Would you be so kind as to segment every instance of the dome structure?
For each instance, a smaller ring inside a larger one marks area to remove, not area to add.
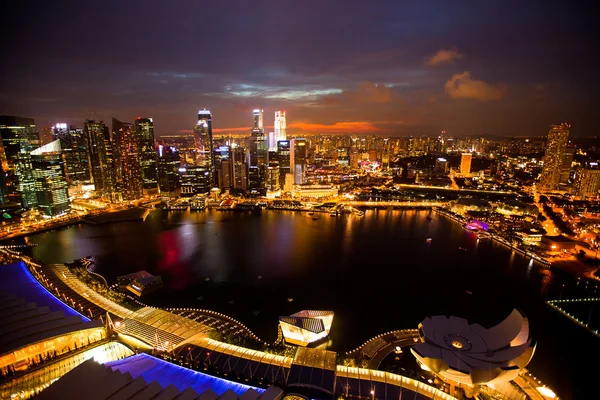
[[[487,329],[478,324],[469,324],[467,320],[453,316],[435,316],[426,318],[419,326],[420,343],[413,346],[410,350],[423,368],[430,370],[444,378],[467,385],[490,384],[505,382],[515,379],[520,371],[530,362],[535,350],[535,343],[529,334],[529,326],[527,317],[515,308],[507,318],[492,328]]]

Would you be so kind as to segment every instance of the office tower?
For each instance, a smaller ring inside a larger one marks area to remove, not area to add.
[[[540,187],[544,190],[557,190],[559,187],[561,172],[561,167],[568,142],[568,138],[570,130],[570,124],[564,123],[557,125],[551,125],[548,135],[544,160],[540,181]]]
[[[597,197],[600,189],[600,169],[582,168],[577,171],[574,184],[575,191],[575,195],[583,199],[586,197]]]
[[[276,191],[280,189],[280,177],[279,173],[280,173],[279,163],[276,159],[272,161],[270,161],[266,169],[266,186],[268,191]]]
[[[90,166],[92,177],[96,192],[105,199],[110,200],[113,193],[114,185],[114,170],[112,150],[112,146],[108,129],[102,121],[86,120],[84,126],[84,134],[90,162]]]
[[[460,172],[461,175],[466,176],[470,175],[471,171],[471,167],[472,155],[471,153],[462,153],[461,157]]]
[[[254,110],[253,113],[254,119],[254,123],[251,135],[248,174],[248,188],[252,191],[261,192],[261,193],[266,191],[266,173],[268,153],[268,144],[262,126],[262,110]]]
[[[63,160],[67,184],[74,186],[89,183],[91,179],[89,160],[84,131],[64,123],[58,123],[51,128],[53,141],[60,140],[61,154]]]
[[[123,200],[127,201],[136,200],[143,196],[143,190],[142,171],[140,162],[141,154],[140,141],[133,124],[129,123],[125,123],[113,118],[112,126],[115,160],[115,173],[116,191],[121,195]]]
[[[232,178],[232,184],[234,189],[244,191],[248,190],[248,166],[246,162],[246,158],[245,151],[243,147],[233,147],[231,155],[233,177]]]
[[[161,198],[175,198],[179,196],[180,186],[180,177],[179,173],[180,165],[180,157],[179,153],[175,147],[167,147],[160,145],[158,149],[157,170],[159,190]]]
[[[31,160],[30,152],[38,148],[40,142],[38,133],[36,129],[34,120],[30,118],[24,118],[12,116],[0,116],[0,134],[1,138],[0,155],[0,160],[2,164],[2,169],[5,175],[4,179],[4,186],[2,190],[5,202],[12,202],[21,204],[24,208],[28,209],[36,206],[37,202],[34,180],[32,173]]]
[[[295,138],[291,140],[290,153],[290,164],[291,172],[294,176],[294,184],[300,184],[304,183],[304,177],[306,168],[307,148],[307,142],[305,138]]]
[[[198,111],[198,121],[194,129],[195,159],[195,164],[198,169],[194,168],[194,175],[198,173],[197,181],[194,186],[197,193],[209,193],[211,189],[215,184],[215,169],[213,149],[212,120],[212,116],[209,110],[203,109]]]
[[[230,146],[219,146],[214,152],[216,170],[217,172],[217,186],[222,189],[228,189],[232,187],[232,171],[231,154],[231,150]]]
[[[253,112],[253,130],[258,130],[264,133],[264,120],[263,122],[264,114],[264,110],[260,109],[254,109]]]
[[[286,130],[286,111],[275,111],[274,127],[273,138],[273,144],[270,143],[270,149],[271,146],[276,147],[278,142],[287,139]]]
[[[70,210],[70,205],[64,163],[61,152],[60,140],[56,140],[31,152],[31,161],[37,199],[37,206],[42,213],[48,216],[55,216],[64,214]]]
[[[559,184],[568,184],[571,176],[571,168],[575,152],[575,147],[567,147],[563,156],[561,164],[560,179]]]
[[[151,118],[142,118],[138,117],[135,121],[135,131],[140,143],[140,160],[144,195],[154,195],[158,194],[157,169],[157,154],[155,146],[153,119]]]
[[[283,187],[285,186],[285,176],[290,173],[290,140],[279,140],[277,143],[277,157],[279,162],[279,166],[280,172],[279,171],[280,182],[280,186]]]

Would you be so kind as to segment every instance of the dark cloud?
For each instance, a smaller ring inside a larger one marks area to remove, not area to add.
[[[502,131],[493,120],[511,120],[516,126],[515,135],[521,126],[534,126],[541,134],[549,124],[567,118],[573,125],[573,132],[595,133],[591,107],[598,66],[593,56],[592,12],[569,2],[534,3],[514,1],[498,2],[464,1],[446,8],[429,1],[326,2],[218,1],[115,1],[91,2],[68,0],[57,2],[11,2],[4,6],[0,37],[4,57],[1,65],[0,113],[34,116],[41,125],[60,120],[80,125],[84,118],[96,115],[109,121],[112,116],[128,121],[141,114],[154,117],[157,133],[163,134],[191,128],[198,108],[211,108],[216,127],[239,128],[250,125],[250,111],[257,106],[268,109],[267,120],[275,109],[287,109],[290,125],[296,123],[296,129],[327,129],[361,128],[392,133],[435,133],[442,128],[455,127],[457,133],[474,133],[482,129]],[[456,98],[493,99],[494,108]],[[546,85],[543,93],[515,96],[538,85]],[[482,115],[471,119],[474,106]],[[511,114],[497,117],[500,109]]]

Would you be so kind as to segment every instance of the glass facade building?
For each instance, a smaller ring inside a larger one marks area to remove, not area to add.
[[[37,206],[46,216],[55,216],[64,214],[70,210],[70,205],[64,163],[61,153],[60,140],[56,140],[31,152],[31,161],[35,183],[35,190],[37,198]]]
[[[128,201],[139,199],[143,196],[142,171],[140,161],[140,155],[141,151],[140,144],[134,125],[129,123],[125,123],[113,118],[112,123],[115,158],[116,186],[118,192],[122,194],[122,199]]]
[[[140,142],[140,161],[142,174],[143,188],[144,194],[154,195],[158,193],[157,155],[155,145],[153,118],[142,118],[138,117],[135,121],[135,130]]]
[[[89,160],[84,131],[64,123],[59,123],[52,127],[52,136],[53,140],[60,140],[61,153],[65,168],[66,180],[69,185],[76,185],[90,182],[91,178]]]
[[[194,129],[195,161],[196,166],[199,173],[194,175],[198,176],[195,186],[198,193],[208,193],[215,183],[215,168],[213,148],[212,121],[212,116],[209,110],[203,109],[198,111],[198,121]]]
[[[0,116],[0,134],[1,138],[0,155],[0,160],[4,174],[4,182],[2,190],[5,202],[11,202],[20,203],[23,207],[28,209],[36,206],[37,199],[32,171],[30,152],[39,147],[40,142],[39,135],[36,129],[34,120],[31,118],[25,118],[10,116]]]

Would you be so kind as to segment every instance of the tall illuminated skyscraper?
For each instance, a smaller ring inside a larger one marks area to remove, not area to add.
[[[84,134],[86,141],[86,145],[89,156],[91,173],[96,192],[105,198],[110,200],[114,189],[114,168],[112,152],[112,148],[109,131],[102,121],[86,120],[84,126]]]
[[[70,210],[70,205],[68,193],[68,187],[66,179],[64,164],[61,152],[60,140],[55,140],[31,152],[31,159],[33,175],[35,182],[35,190],[37,198],[37,206],[46,216],[54,216],[64,214]]]
[[[259,130],[264,133],[264,110],[262,109],[254,109],[253,112],[253,129],[258,130]]]
[[[248,188],[251,190],[266,193],[266,171],[268,160],[268,146],[267,139],[262,128],[262,110],[255,109],[253,112],[254,120],[253,128],[251,134],[248,174]]]
[[[33,208],[37,203],[37,199],[32,172],[30,152],[38,148],[40,142],[33,118],[25,118],[10,116],[0,116],[0,161],[2,164],[2,171],[5,173],[4,186],[2,190],[5,201],[19,203],[25,208]]]
[[[157,154],[155,147],[153,119],[151,118],[142,118],[138,117],[135,121],[135,131],[140,143],[140,161],[142,174],[143,188],[144,195],[153,195],[158,194]]]
[[[461,175],[466,176],[470,174],[471,173],[471,169],[472,153],[462,153],[461,157],[460,172]]]
[[[551,125],[547,139],[546,148],[543,167],[540,179],[540,187],[544,190],[557,190],[559,186],[561,174],[561,168],[565,154],[568,142],[568,138],[570,131],[570,124],[564,123],[557,125]]]
[[[91,178],[89,160],[86,143],[85,136],[83,129],[77,128],[73,126],[69,126],[65,123],[58,123],[53,126],[51,131],[53,140],[60,140],[61,154],[64,164],[67,184],[76,185],[90,182]]]
[[[269,150],[276,150],[277,143],[282,140],[286,140],[286,111],[275,111],[274,130],[272,138],[270,137]]]
[[[305,138],[295,138],[291,140],[290,153],[290,162],[291,172],[294,177],[294,184],[304,184],[304,179],[306,166],[307,150],[307,142]]]
[[[140,141],[133,124],[129,123],[125,123],[113,118],[112,123],[115,158],[115,165],[117,189],[121,194],[123,200],[135,200],[141,198],[143,194],[142,173],[140,161],[141,145]]]
[[[197,193],[208,193],[215,184],[215,170],[213,146],[212,123],[212,116],[210,111],[206,109],[202,109],[198,111],[198,121],[194,129],[195,158],[197,167],[199,167],[196,189]]]

